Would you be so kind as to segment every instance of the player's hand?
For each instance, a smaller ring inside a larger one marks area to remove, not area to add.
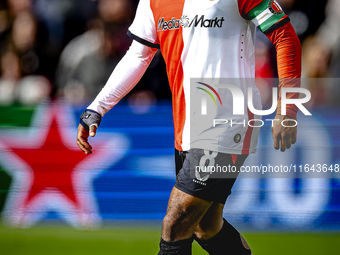
[[[80,124],[79,124],[77,132],[77,144],[82,151],[88,155],[88,154],[92,154],[92,147],[88,141],[89,136],[93,137],[96,135],[97,127],[93,125],[92,127],[91,125],[89,132]]]
[[[273,123],[272,130],[272,134],[274,142],[274,148],[277,150],[281,149],[282,152],[286,151],[285,150],[290,148],[292,144],[295,144],[297,140],[297,126],[293,127],[286,127],[282,126],[281,122],[286,119],[292,119],[296,120],[296,118],[293,118],[288,116],[276,115],[275,119],[280,121],[274,121]],[[293,126],[297,123],[294,121],[290,121],[286,120],[284,124],[287,126]]]
[[[96,134],[97,129],[99,126],[101,122],[102,117],[99,113],[95,111],[90,109],[86,109],[82,114],[80,117],[80,123],[78,127],[77,136],[77,143],[79,147],[83,152],[87,154],[87,155],[92,153],[92,147],[89,143],[88,140],[89,136],[94,137]]]

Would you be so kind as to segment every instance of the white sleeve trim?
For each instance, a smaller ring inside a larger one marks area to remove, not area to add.
[[[120,101],[125,95],[129,93],[132,89],[139,81],[145,72],[152,60],[157,50],[144,45],[134,40],[129,49],[125,55],[118,64],[112,73],[106,84],[99,94],[87,109],[93,110],[97,112],[102,116],[106,113]]]
[[[153,14],[151,7],[150,0],[140,0],[138,6],[135,17],[133,22],[129,28],[129,31],[136,36],[142,39],[152,43],[155,44],[159,44],[158,36],[157,35],[156,26]]]

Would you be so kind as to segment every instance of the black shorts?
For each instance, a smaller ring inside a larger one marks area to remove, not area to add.
[[[191,149],[188,151],[175,151],[176,175],[176,180],[175,187],[180,190],[195,197],[197,197],[209,201],[217,202],[225,205],[227,198],[231,193],[231,190],[239,173],[240,169],[248,155],[242,155],[232,156],[231,154],[219,153],[201,149]],[[235,163],[232,161],[234,157]]]

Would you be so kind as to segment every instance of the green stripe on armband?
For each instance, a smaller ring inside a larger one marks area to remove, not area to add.
[[[284,17],[285,16],[284,14],[279,16],[273,15],[269,18],[260,24],[259,23],[258,28],[262,31],[260,32],[265,32],[267,30],[280,20],[280,19]]]
[[[259,15],[264,11],[267,9],[268,9],[269,4],[269,0],[265,0],[263,1],[259,4],[256,6],[246,14],[246,15],[249,20],[252,20]]]

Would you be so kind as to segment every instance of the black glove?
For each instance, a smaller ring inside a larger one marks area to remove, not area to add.
[[[101,116],[100,114],[92,110],[86,109],[82,114],[80,118],[80,124],[89,132],[90,127],[94,125],[95,126],[98,128],[101,122],[102,117]]]

